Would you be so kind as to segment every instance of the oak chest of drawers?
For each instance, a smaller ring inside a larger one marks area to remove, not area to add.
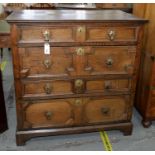
[[[11,33],[13,54],[14,74],[16,93],[17,123],[17,134],[16,132],[17,145],[23,145],[29,139],[38,136],[43,136],[74,133],[89,132],[103,130],[112,130],[117,129],[122,131],[126,135],[131,134],[132,128],[131,118],[137,77],[137,73],[139,68],[140,53],[140,46],[142,34],[142,26],[147,21],[132,16],[121,11],[95,11],[73,10],[37,11],[28,10],[26,11],[16,11],[6,19],[11,25]]]
[[[138,85],[136,96],[136,105],[135,103],[136,108],[140,113],[142,116],[142,125],[147,128],[147,127],[151,127],[150,126],[155,119],[155,56],[152,54],[148,52],[149,53],[145,52],[147,53],[143,53],[142,57],[142,61],[140,69],[140,73],[139,80],[137,85]]]

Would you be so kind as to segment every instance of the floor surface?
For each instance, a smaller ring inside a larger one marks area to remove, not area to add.
[[[53,136],[37,138],[31,139],[29,142],[28,140],[25,146],[16,146],[15,134],[16,128],[16,120],[15,103],[14,98],[13,79],[12,68],[11,57],[11,53],[6,49],[5,48],[3,60],[7,60],[7,64],[5,69],[3,73],[3,80],[5,96],[7,111],[7,113],[9,128],[7,131],[2,134],[0,134],[0,150],[13,150],[40,150],[63,151],[103,151],[105,150],[103,146],[103,145],[99,132],[90,133],[82,134],[67,135],[59,136]],[[151,127],[149,128],[144,128],[141,124],[141,117],[135,109],[133,109],[133,120],[132,118],[133,126],[133,131],[131,136],[123,136],[123,134],[119,131],[106,131],[110,140],[112,147],[114,151],[141,151],[145,150],[149,151],[150,150],[154,151],[155,149],[155,120],[153,123]]]

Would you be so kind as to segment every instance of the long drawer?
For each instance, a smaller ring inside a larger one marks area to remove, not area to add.
[[[125,74],[132,75],[134,72],[134,68],[136,52],[136,47],[134,46],[93,46],[91,47],[88,46],[84,47],[51,47],[51,54],[47,55],[44,54],[44,49],[39,47],[19,48],[19,53],[20,69],[21,76],[39,76],[37,75],[46,76],[77,76],[90,75],[121,74]]]
[[[103,25],[90,25],[80,24],[82,25],[76,24],[77,25],[72,24],[72,25],[61,26],[59,25],[41,26],[37,25],[37,27],[32,25],[27,27],[25,26],[20,27],[20,39],[19,37],[20,42],[31,43],[43,42],[46,40],[48,40],[53,43],[59,43],[66,42],[70,43],[83,42],[110,42],[108,43],[121,42],[123,43],[128,42],[136,42],[137,40],[138,27],[130,25],[128,26],[120,26],[116,24],[114,25],[110,25],[110,23],[107,27],[107,24]]]
[[[97,79],[92,80],[88,79],[74,79],[70,80],[48,80],[26,81],[23,80],[22,83],[22,96],[25,98],[38,98],[42,97],[47,98],[57,96],[63,96],[68,95],[85,94],[100,93],[111,94],[112,92],[115,93],[122,93],[122,95],[125,91],[126,93],[131,91],[131,80],[129,79],[115,79],[111,80]]]
[[[31,101],[22,103],[23,109],[24,122],[22,128],[26,129],[27,128],[32,128],[57,127],[78,126],[85,125],[110,123],[126,121],[128,119],[129,113],[128,114],[130,106],[131,108],[130,97],[128,96],[115,96],[117,97],[109,96],[111,97],[92,98],[94,97],[88,98],[74,98],[64,99],[37,101]]]

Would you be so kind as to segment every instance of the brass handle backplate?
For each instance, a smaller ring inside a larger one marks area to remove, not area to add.
[[[114,40],[116,36],[116,32],[112,30],[111,29],[108,33],[108,36],[111,42],[112,41]]]
[[[47,30],[46,29],[43,33],[44,39],[45,41],[49,41],[50,39],[50,32]]]
[[[74,85],[75,93],[83,93],[84,91],[84,81],[81,79],[77,79],[76,81],[75,79]]]
[[[106,61],[106,65],[109,67],[111,67],[113,64],[113,59],[112,58],[108,58]]]
[[[51,120],[51,118],[53,115],[54,114],[50,111],[46,111],[44,114],[47,120]]]
[[[101,113],[104,115],[108,115],[110,111],[110,109],[106,107],[102,107],[101,109]]]
[[[76,99],[74,103],[77,107],[78,106],[82,105],[82,100],[80,99]]]
[[[44,89],[46,94],[51,94],[52,90],[52,88],[51,84],[47,83],[46,85],[45,83]]]
[[[75,87],[79,87],[83,86],[84,83],[83,80],[79,79],[78,78],[75,82]]]
[[[51,61],[48,59],[47,59],[43,61],[43,63],[46,69],[50,69],[52,65]]]
[[[81,56],[85,54],[85,50],[82,48],[77,48],[76,50],[76,54],[79,56]]]

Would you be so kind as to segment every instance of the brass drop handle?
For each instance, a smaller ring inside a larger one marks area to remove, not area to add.
[[[108,115],[110,110],[110,109],[106,107],[102,107],[101,109],[101,113],[104,115]]]
[[[48,59],[47,59],[43,61],[43,63],[46,69],[50,69],[52,65],[51,61]]]
[[[54,114],[50,111],[46,111],[44,114],[47,120],[51,120],[51,118],[53,115]]]
[[[115,39],[116,35],[115,31],[111,30],[108,32],[108,36],[111,42],[112,41]]]
[[[82,100],[80,99],[76,99],[74,104],[77,106],[80,106],[82,104]]]
[[[52,88],[51,84],[47,83],[46,85],[45,83],[44,89],[46,94],[51,94],[52,90]]]
[[[111,67],[113,64],[113,59],[112,58],[108,58],[106,61],[106,65],[109,67]]]
[[[76,54],[79,56],[81,56],[85,54],[85,50],[82,48],[77,48],[76,50]]]
[[[47,30],[46,29],[43,33],[44,39],[45,41],[49,41],[50,39],[50,32]]]

